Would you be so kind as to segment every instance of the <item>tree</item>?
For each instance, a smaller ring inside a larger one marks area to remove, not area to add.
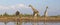
[[[20,14],[19,11],[16,11],[16,16],[18,16]]]

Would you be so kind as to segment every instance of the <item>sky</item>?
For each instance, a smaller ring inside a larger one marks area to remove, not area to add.
[[[44,12],[46,8],[47,5],[48,7],[48,14],[49,16],[60,15],[60,11],[59,13],[60,9],[60,0],[0,0],[0,14],[4,14],[5,12],[9,14],[16,14],[14,13],[18,10],[20,13],[25,14],[32,14],[33,12],[31,8],[29,7],[29,3],[30,4],[36,9],[40,12],[39,13],[41,16],[44,15]]]

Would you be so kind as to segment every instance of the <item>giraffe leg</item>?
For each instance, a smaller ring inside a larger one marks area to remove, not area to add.
[[[38,14],[35,14],[34,17],[34,19],[35,17],[36,19]]]
[[[37,16],[37,14],[33,15],[36,16]]]

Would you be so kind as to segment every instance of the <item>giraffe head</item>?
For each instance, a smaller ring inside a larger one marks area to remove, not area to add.
[[[48,8],[48,6],[45,7]]]
[[[30,7],[32,7],[31,3],[29,6]]]

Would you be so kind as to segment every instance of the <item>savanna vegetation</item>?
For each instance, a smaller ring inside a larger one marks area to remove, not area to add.
[[[16,16],[23,17],[32,17],[34,15],[30,14],[22,14],[18,11],[16,11],[15,14],[10,15],[5,12],[4,14],[0,14],[0,17],[18,17]],[[40,16],[39,14],[38,16]]]

